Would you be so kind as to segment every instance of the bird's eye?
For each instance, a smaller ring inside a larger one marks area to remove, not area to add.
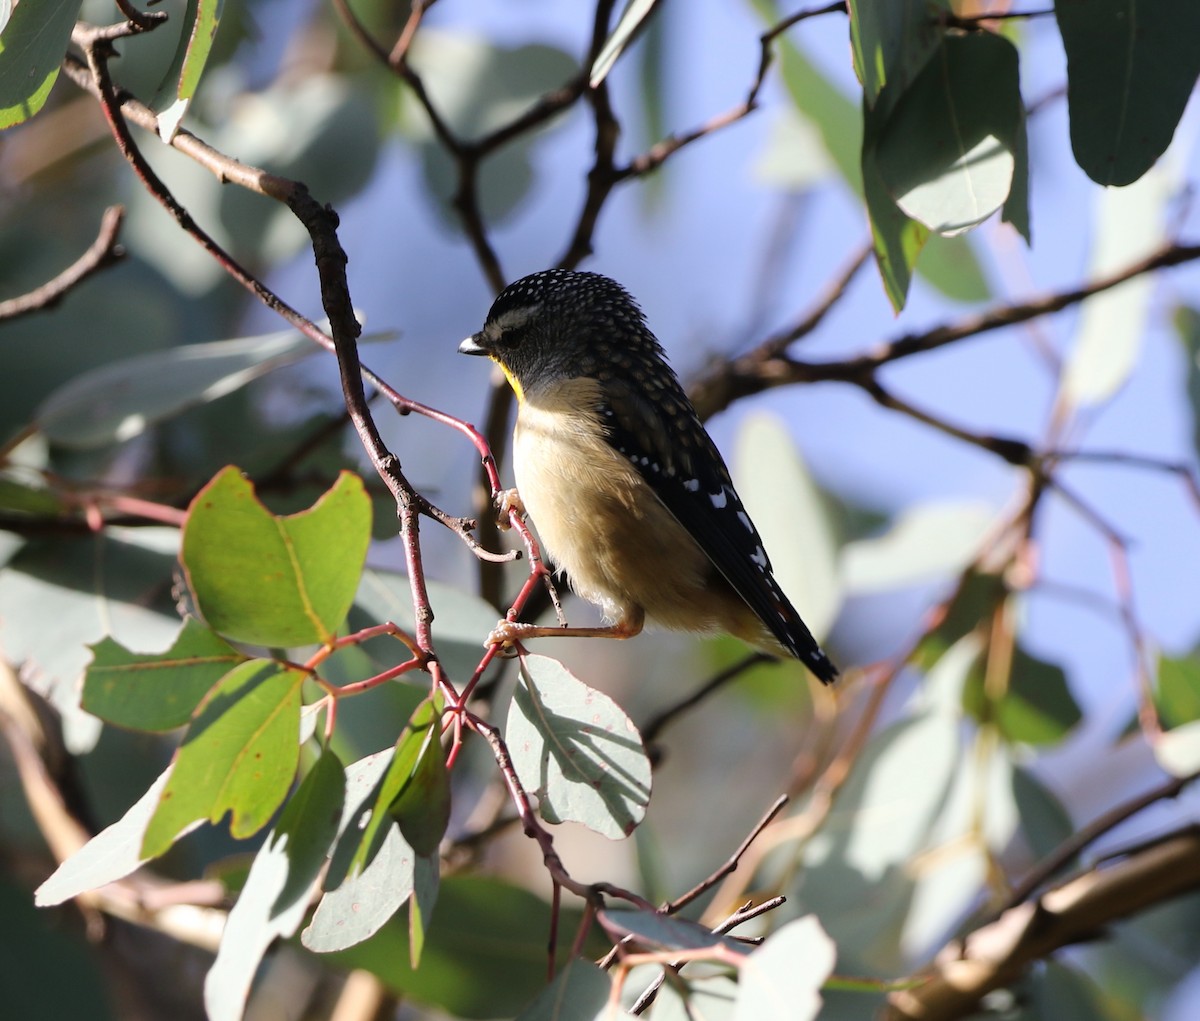
[[[527,324],[508,326],[501,333],[498,339],[500,346],[508,350],[514,350],[520,347],[528,336],[530,331]]]

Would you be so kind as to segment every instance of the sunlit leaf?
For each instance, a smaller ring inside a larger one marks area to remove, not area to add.
[[[1195,654],[1186,657],[1176,658],[1163,656],[1159,657],[1157,673],[1156,704],[1164,726],[1171,728],[1200,719],[1200,656]]]
[[[0,38],[0,130],[21,123],[39,112],[44,105],[57,77],[82,0],[26,0],[14,8]]]
[[[216,959],[206,977],[203,996],[209,1021],[239,1021],[259,962],[275,938],[291,937],[305,916],[312,891],[335,835],[342,809],[345,785],[343,767],[334,754],[326,749],[287,803],[278,821],[255,857],[248,876],[226,923]]]
[[[646,19],[657,5],[658,0],[628,0],[621,16],[592,65],[589,78],[589,86],[594,89],[602,83],[626,47],[631,43]]]
[[[863,191],[869,217],[875,258],[891,305],[897,313],[904,307],[914,266],[929,235],[928,229],[905,214],[896,204],[879,164],[879,144],[888,123],[881,108],[871,111],[864,108],[864,132],[861,159]]]
[[[343,621],[354,597],[370,537],[371,504],[360,478],[345,471],[310,510],[282,517],[271,514],[256,498],[252,485],[232,466],[219,473],[193,500],[183,532],[182,558],[198,608],[212,628],[236,640],[267,646],[294,646],[329,641]]]
[[[459,1018],[482,1019],[515,1016],[546,984],[547,936],[551,930],[551,906],[523,888],[487,876],[457,876],[446,879],[439,892],[437,914],[428,930],[420,967],[415,970],[410,964],[409,923],[402,913],[396,916],[370,940],[327,957],[336,966],[362,968],[374,973],[390,988],[401,992],[408,1001],[436,1006]],[[557,926],[559,955],[567,954],[580,918],[577,910],[564,908]]]
[[[762,946],[756,949],[739,969],[739,988],[733,1017],[735,1021],[810,1021],[818,1016],[822,1004],[820,988],[831,973],[836,959],[837,949],[813,914],[789,923],[771,935]]]
[[[1071,141],[1076,161],[1093,180],[1102,185],[1126,185],[1138,179],[1166,149],[1200,74],[1200,50],[1194,44],[1200,36],[1200,6],[1190,0],[1089,0],[1085,3],[1061,1],[1053,5],[1067,58],[1067,91]]]
[[[1016,48],[1004,38],[987,32],[945,37],[886,119],[876,150],[878,171],[900,210],[941,235],[956,235],[983,221],[1005,204],[1013,181],[1020,133],[1024,130]]]
[[[520,678],[509,712],[505,736],[518,775],[528,792],[538,797],[541,816],[549,823],[575,821],[613,839],[627,836],[642,819],[650,797],[651,769],[635,725],[608,696],[584,684],[555,659],[533,655],[523,657]]]
[[[236,838],[246,838],[263,827],[286,797],[298,765],[301,686],[307,675],[300,669],[265,660],[252,660],[231,670],[205,700],[186,733],[158,807],[147,828],[142,847],[143,855],[154,858],[165,851],[185,828],[198,820],[220,821],[228,811],[231,815],[230,832]]]
[[[109,637],[92,646],[93,659],[84,676],[82,708],[111,723],[139,730],[168,730],[186,723],[206,693],[231,669],[248,658],[198,621],[189,617],[172,646],[163,653],[143,654],[131,652]]]
[[[35,902],[42,907],[62,903],[82,893],[122,879],[137,870],[149,859],[141,850],[146,827],[156,809],[173,767],[169,766],[119,820],[97,834],[75,853],[65,860],[35,893]],[[197,820],[183,831],[182,835],[201,825],[202,820]]]
[[[1190,776],[1200,771],[1200,719],[1182,725],[1162,733],[1154,743],[1154,755],[1160,766],[1169,774],[1179,777]]]
[[[197,88],[214,41],[224,0],[188,0],[183,19],[187,27],[182,34],[171,66],[150,105],[158,116],[158,132],[162,140],[169,143],[177,131]]]

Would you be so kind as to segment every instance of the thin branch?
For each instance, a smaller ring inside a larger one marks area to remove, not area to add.
[[[786,795],[781,794],[735,850],[722,865],[694,887],[665,905],[660,910],[666,914],[672,914],[678,911],[702,895],[735,870],[751,845],[784,808],[788,800]],[[737,923],[746,919],[740,916]]]
[[[53,278],[26,294],[0,302],[0,321],[14,319],[55,306],[72,290],[93,274],[112,266],[124,258],[125,252],[117,241],[124,217],[124,207],[111,205],[104,212],[97,237],[88,248],[75,262]]]
[[[1171,243],[1119,270],[1072,289],[1021,302],[998,307],[917,333],[910,333],[878,346],[875,350],[839,361],[816,362],[794,359],[757,349],[747,355],[710,366],[692,386],[693,401],[702,416],[708,417],[728,407],[735,400],[778,386],[825,381],[866,382],[881,366],[1012,325],[1057,312],[1139,276],[1199,259],[1200,244]]]

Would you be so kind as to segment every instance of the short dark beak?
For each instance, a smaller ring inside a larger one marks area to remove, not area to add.
[[[473,355],[488,355],[489,353],[476,339],[481,335],[477,334],[463,340],[458,347],[458,353]]]

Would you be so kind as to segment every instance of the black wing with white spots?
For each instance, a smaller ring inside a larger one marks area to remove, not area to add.
[[[688,399],[665,363],[638,352],[620,375],[600,374],[607,401],[601,408],[609,443],[633,464],[677,520],[692,535],[721,574],[764,623],[771,633],[821,680],[829,684],[838,672],[776,582],[764,546],[735,489],[721,455],[704,429]]]

